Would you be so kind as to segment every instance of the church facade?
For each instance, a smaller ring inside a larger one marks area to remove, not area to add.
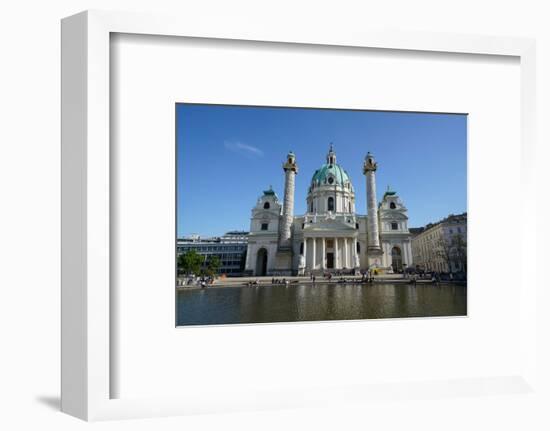
[[[376,268],[381,272],[391,273],[400,271],[412,265],[411,235],[409,231],[407,209],[397,193],[388,189],[384,194],[381,203],[376,200],[376,173],[378,166],[373,155],[369,152],[364,160],[363,169],[366,185],[367,215],[357,214],[355,203],[355,189],[348,174],[337,162],[336,154],[331,147],[326,157],[326,163],[314,172],[307,193],[307,212],[302,215],[294,215],[295,178],[299,171],[295,153],[290,152],[283,164],[285,180],[283,203],[271,188],[263,192],[252,211],[245,269],[245,274],[259,276],[309,275],[344,270],[355,272]]]

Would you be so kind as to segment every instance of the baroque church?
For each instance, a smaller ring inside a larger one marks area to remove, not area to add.
[[[373,155],[368,153],[364,161],[363,170],[366,180],[367,216],[356,213],[355,198],[355,189],[347,172],[337,162],[336,154],[331,146],[324,164],[314,172],[307,193],[307,212],[303,215],[294,216],[295,178],[299,170],[295,154],[291,151],[282,165],[285,177],[284,196],[282,204],[272,188],[263,192],[252,211],[245,270],[245,274],[259,276],[279,276],[319,274],[343,270],[356,273],[374,268],[381,272],[392,273],[401,271],[412,264],[411,237],[408,227],[407,209],[395,191],[386,190],[380,203],[376,200],[376,177],[377,163]]]

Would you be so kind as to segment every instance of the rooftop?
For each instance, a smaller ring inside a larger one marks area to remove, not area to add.
[[[203,237],[196,234],[188,236],[180,237],[177,240],[178,243],[215,243],[236,242],[247,241],[248,231],[230,231],[221,236]]]
[[[314,172],[311,182],[317,185],[332,184],[338,185],[342,185],[350,181],[349,176],[345,170],[338,164],[335,163],[333,164],[326,163]],[[330,183],[329,178],[333,178],[333,183]]]
[[[456,214],[451,214],[443,219],[433,223],[428,223],[426,226],[414,228],[409,228],[409,230],[413,235],[417,235],[425,231],[437,226],[441,224],[456,224],[467,223],[467,212],[463,212],[465,213],[454,215]]]
[[[264,195],[270,196],[274,195],[272,196],[276,195],[274,190],[273,189],[271,185],[270,185],[268,190],[265,190],[263,191]]]
[[[350,183],[352,190],[353,190],[349,176],[346,170],[341,167],[337,162],[336,154],[333,149],[333,145],[331,142],[329,151],[326,157],[326,163],[314,172],[311,181],[311,187],[323,185],[338,185],[342,186],[346,183]]]
[[[388,185],[386,190],[383,196],[383,201],[386,197],[387,196],[394,196],[396,193],[396,191],[391,190],[389,185]]]

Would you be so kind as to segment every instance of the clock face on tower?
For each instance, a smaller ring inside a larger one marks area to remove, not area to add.
[[[333,177],[329,177],[328,179],[328,183],[331,184],[333,184],[334,180],[334,179]]]

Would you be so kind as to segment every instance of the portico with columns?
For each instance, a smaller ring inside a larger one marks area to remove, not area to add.
[[[356,236],[352,236],[348,237],[344,236],[305,236],[302,240],[301,245],[302,255],[305,262],[305,267],[309,270],[353,269],[358,258],[357,251],[357,240]]]
[[[337,161],[336,154],[331,144],[324,164],[313,173],[307,193],[305,215],[294,216],[294,187],[298,166],[297,154],[289,152],[283,165],[285,182],[283,205],[279,203],[273,191],[266,191],[253,210],[245,272],[251,275],[303,275],[345,270],[355,274],[375,267],[384,272],[399,272],[413,264],[410,246],[410,235],[407,225],[408,218],[406,208],[396,193],[388,189],[381,203],[377,201],[375,176],[377,165],[373,154],[367,153],[361,170],[366,178],[366,215],[356,214],[355,190],[348,173]]]

